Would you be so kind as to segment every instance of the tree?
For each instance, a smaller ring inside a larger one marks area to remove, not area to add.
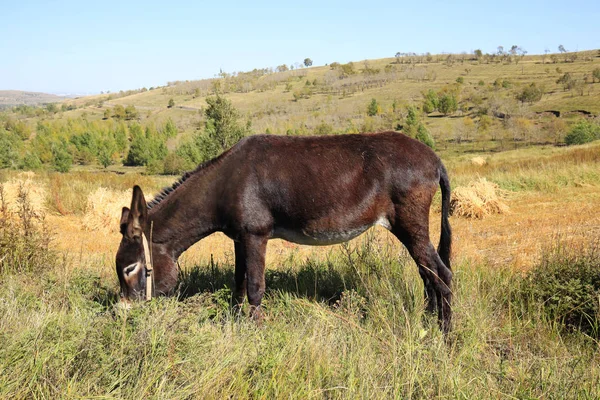
[[[117,119],[125,119],[126,116],[125,109],[122,105],[118,104],[114,106],[113,111],[113,117]]]
[[[175,124],[171,118],[169,118],[166,123],[163,130],[164,135],[168,138],[171,138],[176,137],[178,132]]]
[[[367,115],[370,116],[376,116],[379,112],[380,108],[375,98],[373,98],[369,104],[367,108]]]
[[[592,73],[593,82],[595,82],[596,78],[600,83],[600,68],[595,68]]]
[[[215,144],[215,153],[211,154],[211,158],[219,154],[239,141],[243,137],[249,133],[249,123],[244,128],[239,122],[239,113],[228,99],[220,96],[206,98],[208,106],[205,111],[205,115],[207,119],[205,125],[205,133],[213,144]]]
[[[309,58],[305,58],[303,62],[303,64],[307,67],[309,67],[313,65],[313,61]]]
[[[278,72],[284,72],[289,70],[288,66],[285,64],[284,64],[277,66],[276,69]]]
[[[573,77],[570,72],[567,72],[559,78],[556,82],[558,84],[562,84],[564,91],[573,89],[576,85],[576,81]]]
[[[111,111],[110,108],[106,108],[108,109],[105,109],[103,115],[103,119],[105,120],[109,119],[111,115]]]
[[[424,99],[424,101],[422,107],[423,112],[427,113],[428,114],[433,112],[437,110],[438,108],[438,101],[439,103],[438,95],[433,89],[429,89],[424,95],[423,93]]]
[[[477,48],[474,52],[474,54],[478,60],[482,58],[483,55],[482,50],[478,49]]]
[[[425,144],[430,148],[434,148],[435,144],[435,142],[432,136],[425,126],[422,123],[418,125],[417,132],[415,138]]]
[[[64,140],[60,140],[53,144],[52,149],[52,164],[56,171],[60,172],[65,173],[69,171],[73,162],[73,159],[67,148],[67,144]]]
[[[170,98],[168,102],[168,108],[171,108],[175,106],[175,103],[173,98]]]
[[[445,115],[451,114],[457,111],[458,105],[455,95],[451,93],[447,93],[440,96],[438,106],[438,110]]]
[[[544,92],[543,88],[538,86],[534,82],[521,90],[516,96],[517,100],[521,101],[521,103],[529,102],[530,104],[535,102],[540,101]]]
[[[578,122],[565,137],[565,143],[568,145],[584,144],[592,141],[600,139],[600,126],[591,122],[583,120]]]
[[[567,51],[563,45],[562,44],[558,46],[558,49],[560,53],[566,53]]]
[[[106,168],[110,165],[114,164],[113,156],[116,151],[116,145],[114,140],[112,137],[108,137],[101,141],[98,147],[98,157],[97,155],[98,160],[103,167]]]
[[[126,120],[130,120],[137,119],[139,115],[139,114],[136,108],[132,105],[128,105],[125,109],[125,118]]]

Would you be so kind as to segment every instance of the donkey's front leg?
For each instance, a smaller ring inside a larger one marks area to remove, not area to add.
[[[235,309],[241,308],[243,301],[246,296],[247,286],[246,271],[247,273],[246,261],[244,253],[242,244],[238,241],[234,242],[235,258],[235,291],[233,295],[232,304]]]
[[[262,320],[261,302],[265,291],[265,257],[268,237],[248,234],[240,242],[245,259],[247,283],[247,293],[250,306],[250,317],[258,321]]]

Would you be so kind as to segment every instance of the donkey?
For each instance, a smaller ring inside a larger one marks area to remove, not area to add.
[[[131,207],[123,207],[120,225],[122,238],[116,257],[116,267],[123,301],[142,299],[146,285],[144,241],[148,237],[154,268],[153,295],[172,294],[178,278],[177,259],[192,244],[217,231],[222,232],[234,241],[235,259],[235,304],[242,304],[247,293],[251,317],[262,318],[261,301],[265,291],[265,256],[268,239],[277,238],[306,245],[330,245],[350,240],[377,224],[391,231],[405,246],[416,263],[425,287],[426,309],[431,312],[437,311],[440,326],[446,333],[451,327],[451,229],[448,219],[450,200],[450,185],[446,170],[438,156],[427,146],[401,133],[384,132],[375,134],[359,134],[332,136],[291,137],[271,135],[257,135],[244,138],[224,153],[189,172],[147,204],[140,186],[134,186]],[[442,196],[441,235],[437,252],[431,242],[429,235],[429,213],[432,200],[439,184]]]

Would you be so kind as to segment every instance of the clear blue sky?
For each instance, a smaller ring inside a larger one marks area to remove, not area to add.
[[[162,85],[169,81],[213,77],[220,69],[230,72],[295,63],[309,56],[316,65],[392,56],[397,52],[470,52],[478,48],[492,53],[498,46],[520,45],[531,54],[541,54],[547,48],[556,53],[559,43],[571,50],[600,49],[600,7],[597,0],[548,1],[510,0],[493,2],[477,1],[331,1],[297,0],[293,2],[279,1],[127,1],[56,1],[0,0],[0,88],[57,93],[95,93],[108,90],[114,91]]]

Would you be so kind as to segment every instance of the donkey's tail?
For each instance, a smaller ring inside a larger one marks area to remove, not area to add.
[[[451,269],[450,261],[452,242],[452,233],[448,218],[450,210],[450,200],[451,192],[449,180],[445,167],[440,163],[440,185],[442,197],[442,204],[441,227],[440,241],[438,247],[438,253],[445,266]]]

